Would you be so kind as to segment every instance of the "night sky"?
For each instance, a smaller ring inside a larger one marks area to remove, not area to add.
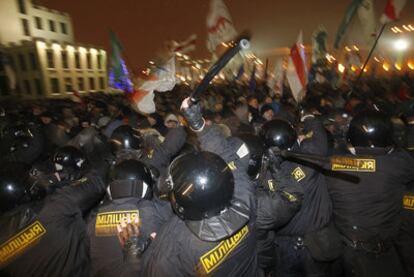
[[[154,57],[155,52],[159,49],[163,41],[173,39],[178,41],[183,40],[195,32],[198,36],[197,49],[192,55],[198,58],[210,57],[206,48],[206,17],[209,7],[209,0],[53,0],[38,0],[37,3],[51,8],[67,12],[71,15],[74,24],[76,41],[110,48],[108,31],[111,29],[116,32],[124,48],[128,64],[135,67],[141,68]],[[230,12],[237,32],[248,28],[253,34],[253,49],[260,54],[261,50],[284,46],[290,46],[295,42],[299,31],[303,30],[305,44],[309,44],[312,32],[322,23],[327,29],[329,34],[328,43],[332,44],[339,24],[351,0],[285,0],[224,0]],[[414,1],[408,0],[400,24],[406,23],[414,24]],[[378,18],[385,5],[386,0],[375,0]],[[356,29],[361,28],[356,25]]]

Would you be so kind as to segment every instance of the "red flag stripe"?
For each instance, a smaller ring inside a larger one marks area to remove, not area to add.
[[[299,51],[300,51],[299,47],[296,43],[291,49],[291,56],[293,63],[295,67],[296,72],[301,83],[304,88],[306,84],[306,78],[304,61],[303,61]]]

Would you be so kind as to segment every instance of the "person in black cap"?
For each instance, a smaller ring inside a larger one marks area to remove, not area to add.
[[[356,161],[354,165],[344,166],[339,163],[332,165],[333,173],[329,179],[329,190],[333,203],[333,219],[346,245],[343,257],[343,262],[346,276],[404,276],[403,269],[393,243],[399,231],[401,206],[405,185],[414,181],[414,173],[412,169],[413,159],[404,149],[394,148],[392,137],[392,126],[388,116],[376,111],[364,111],[354,117],[351,122],[347,135],[350,146],[351,157]]]
[[[28,167],[17,163],[2,165],[0,173],[0,276],[89,276],[89,244],[87,239],[86,228],[83,217],[104,195],[105,187],[101,179],[91,172],[86,177],[60,189],[42,199],[36,184],[31,184],[29,180]]]

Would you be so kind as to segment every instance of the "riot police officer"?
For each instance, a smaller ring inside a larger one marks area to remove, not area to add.
[[[256,275],[257,265],[255,247],[255,228],[254,211],[255,205],[254,188],[246,173],[248,166],[248,152],[245,146],[240,140],[234,139],[226,140],[220,130],[214,127],[206,127],[198,104],[189,107],[187,98],[182,107],[191,127],[198,135],[203,151],[185,154],[176,158],[169,167],[168,171],[171,190],[169,196],[175,215],[164,226],[143,256],[144,276],[193,276],[197,275],[216,276],[252,276]]]
[[[396,238],[399,228],[402,196],[406,184],[414,180],[414,173],[412,169],[413,159],[405,150],[394,148],[392,140],[392,130],[391,123],[388,117],[376,111],[367,111],[356,115],[352,120],[348,132],[348,140],[350,144],[350,151],[355,162],[353,165],[345,166],[338,164],[332,164],[332,171],[343,171],[333,175],[329,180],[329,190],[333,203],[334,222],[339,230],[346,245],[343,260],[346,276],[403,276],[402,267],[392,242]]]
[[[263,174],[262,187],[272,190],[277,187],[273,180],[280,180],[284,178],[291,178],[295,186],[285,186],[290,189],[289,193],[294,197],[287,198],[290,202],[288,215],[293,217],[277,228],[275,236],[276,252],[278,264],[276,268],[276,276],[324,276],[329,269],[324,262],[335,258],[336,253],[329,253],[327,244],[316,245],[312,243],[305,243],[306,239],[313,235],[317,237],[322,231],[332,228],[329,226],[332,209],[325,178],[318,169],[309,164],[282,159],[276,152],[280,150],[295,150],[325,156],[328,150],[326,132],[320,119],[311,113],[305,113],[301,119],[304,125],[303,134],[300,143],[295,129],[289,122],[279,119],[275,119],[264,124],[261,133],[268,150],[265,157],[268,164],[267,170]],[[313,250],[320,246],[326,256],[321,257],[318,252]]]
[[[100,200],[104,193],[105,187],[101,179],[90,173],[84,179],[75,181],[72,185],[66,186],[41,200],[37,201],[36,189],[28,182],[28,168],[20,164],[4,164],[0,173],[0,223],[2,227],[0,231],[0,276],[89,276],[89,253],[86,226],[83,219],[84,214],[92,208]]]
[[[144,164],[137,160],[130,159],[121,162],[114,166],[110,171],[109,184],[107,190],[107,199],[91,213],[88,219],[88,232],[91,242],[91,276],[120,276],[137,274],[137,269],[124,264],[123,254],[119,245],[117,235],[117,225],[121,223],[122,219],[129,219],[130,222],[137,222],[140,227],[140,238],[143,238],[142,244],[145,244],[152,233],[157,233],[162,225],[165,221],[165,211],[160,211],[156,202],[152,201],[153,195],[153,185],[154,181],[150,169]]]

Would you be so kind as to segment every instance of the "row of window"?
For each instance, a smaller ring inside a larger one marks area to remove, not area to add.
[[[43,93],[42,85],[40,79],[36,79],[38,78],[34,79],[34,85],[33,90],[34,88],[34,93],[38,95],[42,95]],[[24,80],[23,83],[23,88],[26,94],[30,95],[33,93],[31,83],[29,80]],[[17,90],[20,90],[18,87]]]
[[[48,68],[55,68],[55,56],[53,51],[49,49],[46,53],[47,57],[47,62]],[[62,68],[67,69],[69,69],[68,54],[66,51],[61,51]],[[77,69],[82,69],[81,64],[80,58],[80,54],[77,52],[74,53],[75,67]],[[87,69],[92,69],[92,60],[91,55],[90,53],[86,53],[86,63]],[[98,54],[97,57],[97,67],[100,71],[102,68],[102,55]]]
[[[43,30],[43,19],[41,18],[36,16],[35,19],[36,28],[40,30]],[[49,31],[54,32],[56,32],[56,26],[55,21],[51,20],[48,20]],[[68,34],[66,23],[60,22],[60,27],[61,33],[66,34]]]
[[[50,78],[51,90],[51,92],[55,94],[59,94],[61,93],[59,83],[59,79],[57,78]],[[68,77],[69,78],[64,78],[65,90],[65,92],[72,92],[74,91],[73,87],[72,78]],[[81,77],[77,77],[77,86],[79,91],[85,91],[85,78]],[[95,90],[97,89],[96,84],[96,78],[92,77],[88,77],[89,85],[89,90]],[[104,91],[105,87],[105,81],[103,77],[98,77],[99,83],[99,89]]]
[[[24,72],[29,70],[29,66],[28,68],[25,58],[26,57],[22,54],[20,54],[17,56],[20,69]],[[34,71],[38,70],[38,63],[36,57],[36,56],[32,51],[30,54],[29,52],[30,69]],[[13,62],[12,62],[13,64],[15,63]]]
[[[31,34],[30,35],[29,21],[26,19],[21,19],[22,23],[23,30],[23,34],[26,36],[30,36]],[[43,30],[43,23],[41,18],[39,17],[35,17],[36,27],[37,29],[42,30]],[[48,20],[49,24],[49,30],[52,32],[56,32],[56,30],[55,21],[51,20]],[[62,22],[60,22],[60,28],[62,33],[64,34],[68,34],[66,24]]]
[[[29,70],[26,61],[24,54],[19,54],[17,55],[20,70],[24,72]],[[35,71],[39,68],[37,59],[35,54],[32,51],[29,55],[29,62],[31,70]],[[47,57],[47,64],[48,68],[55,68],[55,61],[54,54],[52,50],[48,50],[46,53]],[[62,64],[62,68],[69,69],[68,55],[66,51],[62,51],[61,54]],[[77,69],[82,69],[80,60],[80,56],[78,52],[74,53],[75,67]],[[92,64],[91,55],[87,52],[86,57],[87,69],[92,69]],[[98,54],[97,57],[97,66],[100,71],[102,68],[102,55]]]

